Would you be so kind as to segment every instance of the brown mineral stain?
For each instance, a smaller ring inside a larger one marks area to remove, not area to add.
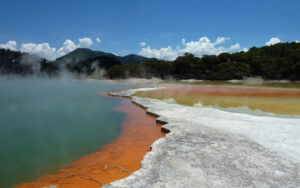
[[[146,113],[144,109],[132,103],[130,98],[124,98],[120,107],[114,110],[126,113],[128,115],[122,125],[122,130],[120,136],[111,143],[99,149],[99,151],[86,156],[68,165],[63,169],[59,170],[56,174],[45,175],[33,182],[20,184],[14,187],[19,188],[37,188],[55,185],[59,188],[74,188],[99,187],[107,184],[113,181],[121,179],[126,177],[141,167],[140,163],[146,153],[149,152],[151,144],[156,140],[165,135],[161,131],[161,125],[157,123],[154,117]]]

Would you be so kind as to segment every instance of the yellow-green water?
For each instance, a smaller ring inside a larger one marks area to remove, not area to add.
[[[166,88],[166,92],[150,91],[141,91],[134,94],[134,96],[151,98],[160,99],[173,99],[179,104],[187,105],[191,106],[195,105],[212,106],[218,106],[223,108],[234,107],[241,107],[246,106],[253,110],[259,110],[276,114],[285,115],[300,115],[300,97],[296,96],[288,97],[284,97],[278,96],[274,97],[270,96],[235,96],[233,92],[232,95],[228,95],[212,94],[211,95],[205,94],[188,94],[192,92],[185,92],[184,86],[177,90],[172,89],[169,93]],[[216,88],[220,86],[218,86],[211,86]],[[198,86],[194,86],[195,88]],[[191,88],[188,89],[191,90]]]
[[[300,83],[298,82],[275,82],[269,81],[271,82],[261,81],[252,81],[254,82],[248,81],[238,81],[234,82],[226,81],[193,81],[183,80],[178,82],[179,84],[198,85],[206,85],[225,86],[227,85],[232,86],[245,86],[250,87],[275,88],[279,88],[296,89],[300,89]]]

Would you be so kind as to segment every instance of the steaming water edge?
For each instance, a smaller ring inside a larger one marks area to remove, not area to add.
[[[44,174],[51,173],[71,162],[85,155],[96,151],[102,146],[110,142],[118,136],[121,129],[121,124],[126,115],[112,110],[119,105],[121,99],[117,98],[106,98],[98,93],[106,91],[125,89],[133,86],[122,84],[115,84],[104,81],[88,81],[56,80],[20,79],[10,80],[1,78],[0,81],[0,153],[0,187],[11,187],[17,183],[32,181]]]

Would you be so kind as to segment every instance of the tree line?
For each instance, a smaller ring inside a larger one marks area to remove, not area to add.
[[[218,55],[205,55],[201,57],[196,57],[192,54],[187,53],[177,58],[173,61],[160,60],[156,59],[145,60],[141,62],[135,62],[123,64],[114,57],[102,56],[85,60],[75,63],[62,64],[54,61],[50,61],[33,55],[2,49],[0,49],[0,73],[5,74],[19,74],[24,75],[38,73],[39,75],[56,76],[63,70],[67,70],[75,75],[82,75],[89,76],[100,70],[105,70],[104,77],[111,79],[123,79],[132,77],[141,78],[146,78],[157,77],[163,79],[167,79],[171,77],[175,79],[227,80],[242,79],[249,77],[260,77],[267,80],[291,80],[293,81],[300,80],[300,43],[293,42],[289,43],[279,43],[274,45],[257,48],[253,47],[246,52],[226,53],[222,53]]]
[[[290,43],[281,43],[269,46],[265,46],[260,48],[252,47],[248,52],[224,53],[217,55],[205,55],[201,57],[196,57],[192,54],[187,53],[173,61],[156,60],[140,62],[123,65],[117,65],[113,66],[107,70],[107,76],[112,79],[120,78],[137,77],[143,78],[158,77],[164,79],[171,77],[177,79],[190,79],[213,80],[224,80],[241,79],[249,77],[260,77],[267,80],[280,80],[282,79],[295,81],[296,80],[300,80],[300,43],[292,42]]]

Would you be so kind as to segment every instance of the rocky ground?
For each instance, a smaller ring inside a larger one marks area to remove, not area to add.
[[[192,187],[300,187],[300,117],[287,117],[268,115],[259,115],[225,111],[211,107],[192,107],[184,106],[168,101],[145,98],[132,97],[132,101],[146,108],[148,112],[158,116],[158,121],[165,122],[164,129],[171,131],[166,136],[153,143],[151,152],[147,153],[142,162],[142,168],[128,177],[124,179],[113,182],[105,186],[109,188],[122,187]],[[124,96],[129,96],[138,90],[148,90],[154,88],[132,90],[116,93],[113,95]]]

